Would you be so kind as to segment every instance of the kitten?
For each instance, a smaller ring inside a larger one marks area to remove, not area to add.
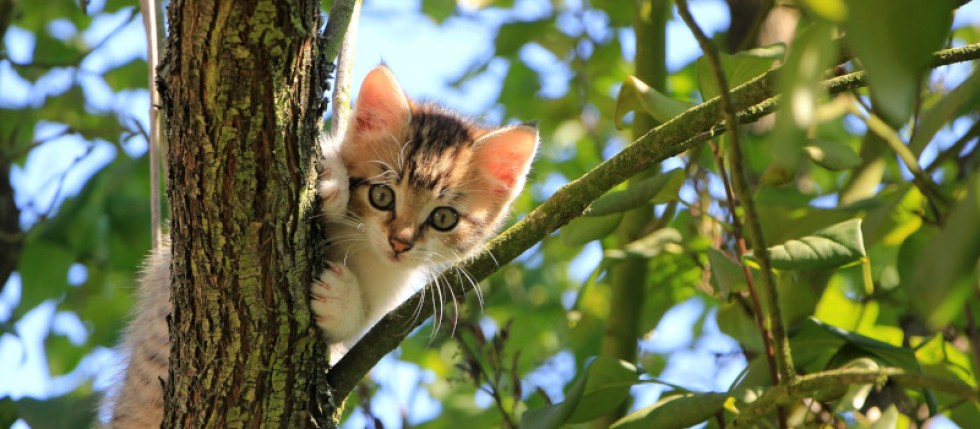
[[[311,311],[331,346],[331,362],[335,362],[370,326],[412,294],[418,274],[431,275],[453,262],[473,255],[501,224],[512,201],[521,191],[538,143],[537,129],[527,124],[488,130],[432,104],[418,104],[408,100],[388,68],[379,65],[366,76],[345,135],[321,138],[323,154],[318,189],[326,222],[328,264],[311,286]],[[121,352],[129,361],[122,388],[106,398],[113,411],[109,426],[115,428],[159,427],[163,416],[163,387],[168,375],[169,339],[166,318],[171,312],[169,289],[170,249],[167,245],[149,257],[142,279],[135,314],[125,334]]]
[[[333,262],[312,285],[312,309],[318,325],[335,346],[331,361],[366,330],[413,292],[411,279],[421,272],[435,274],[437,269],[471,255],[496,231],[522,187],[537,145],[537,129],[523,124],[490,131],[431,104],[416,104],[407,99],[390,71],[382,65],[372,70],[364,80],[348,131],[342,141],[324,140],[324,166],[319,189],[327,222],[328,237],[336,244],[328,249],[328,260]]]

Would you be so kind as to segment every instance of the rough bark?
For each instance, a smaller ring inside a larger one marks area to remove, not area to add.
[[[168,10],[170,36],[161,70],[161,83],[170,137],[168,198],[170,203],[172,251],[171,296],[175,308],[170,321],[171,348],[170,381],[165,387],[165,427],[310,427],[328,419],[316,404],[323,403],[323,345],[311,327],[306,293],[316,254],[314,227],[315,138],[322,110],[323,77],[329,64],[318,57],[319,2],[314,0],[174,0]]]

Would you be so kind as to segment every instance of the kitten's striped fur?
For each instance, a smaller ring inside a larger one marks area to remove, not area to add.
[[[350,125],[342,138],[327,137],[321,141],[323,153],[319,190],[326,222],[329,265],[311,287],[311,310],[332,346],[331,360],[336,361],[363,332],[412,293],[413,277],[433,278],[438,270],[459,259],[472,255],[500,226],[514,197],[520,192],[537,146],[537,130],[527,124],[490,130],[432,104],[414,104],[406,98],[388,68],[380,66],[371,71],[363,83]],[[141,283],[136,310],[120,349],[130,360],[121,389],[107,397],[114,407],[108,426],[116,428],[159,427],[162,418],[163,386],[167,378],[169,343],[166,317],[170,312],[169,285],[170,248],[165,247],[149,257]],[[372,202],[371,192],[381,188],[390,189],[391,206],[383,210]],[[442,228],[454,220],[452,228]],[[443,216],[436,220],[437,209]]]

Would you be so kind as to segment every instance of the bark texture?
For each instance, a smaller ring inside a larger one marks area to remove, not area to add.
[[[170,203],[173,258],[171,269],[171,297],[174,307],[170,322],[171,349],[169,381],[165,387],[166,412],[163,427],[308,427],[325,423],[327,417],[315,404],[325,403],[322,370],[326,368],[324,348],[310,324],[307,286],[317,258],[313,232],[316,137],[321,114],[327,62],[318,57],[319,2],[314,0],[174,0],[169,6],[169,41],[161,69],[161,84],[170,135],[168,199]]]

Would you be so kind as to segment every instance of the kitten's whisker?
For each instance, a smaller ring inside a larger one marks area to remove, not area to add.
[[[369,178],[365,179],[366,182],[370,182],[380,177],[384,177],[390,174],[391,174],[391,170],[384,170],[383,172]]]
[[[433,314],[432,313],[433,321],[433,329],[436,330],[438,329],[439,323],[438,319],[436,317],[436,313],[437,305],[436,303],[437,295],[439,292],[438,288],[434,288],[436,289],[430,293],[430,300],[432,304]],[[429,289],[428,287],[424,289]]]
[[[385,172],[381,174],[386,174],[390,172],[394,172],[395,169],[389,164],[387,162],[380,160],[373,160],[372,163],[375,163],[380,165],[385,168]]]
[[[500,268],[500,264],[493,253],[488,249],[484,248],[483,252],[484,252],[490,256],[490,257],[494,262],[496,267]]]
[[[477,282],[475,278],[473,278],[471,274],[460,266],[455,264],[452,268],[463,275],[469,282],[474,292],[477,297],[481,310],[484,306],[484,301],[482,291],[479,286],[479,282]],[[452,252],[456,255],[458,259],[460,255],[455,251]]]
[[[411,319],[407,321],[406,325],[413,325],[421,317],[421,313],[423,308],[426,295],[427,291],[427,288],[423,286],[420,291],[421,292],[421,296]]]
[[[411,318],[405,320],[401,327],[403,329],[402,333],[407,335],[411,330],[413,326],[419,319],[421,315],[421,311],[426,297],[426,289],[424,287],[417,291],[421,293],[419,301],[415,309]]]
[[[442,296],[440,280],[430,272],[426,273],[430,280],[433,285],[435,291],[433,296],[438,296],[438,300],[433,300],[433,327],[429,337],[429,344],[431,345],[434,340],[436,334],[441,327],[442,319],[443,316],[441,308],[437,307],[437,303],[441,304],[442,300]]]
[[[404,144],[402,144],[397,163],[400,171],[404,169],[405,151],[409,144],[413,142],[413,140],[409,139],[411,140],[407,140]]]
[[[437,273],[433,278],[435,285],[435,289],[438,296],[438,302],[437,300],[438,307],[433,308],[434,314],[438,309],[438,318],[436,319],[438,322],[435,326],[432,332],[432,338],[430,338],[430,342],[434,337],[435,333],[441,328],[442,324],[442,320],[444,316],[445,306],[445,299],[443,295],[442,284],[440,277]]]
[[[450,333],[450,337],[454,337],[456,328],[458,326],[459,312],[459,303],[455,293],[450,284],[449,291],[452,298],[454,311],[453,316],[453,326]]]

